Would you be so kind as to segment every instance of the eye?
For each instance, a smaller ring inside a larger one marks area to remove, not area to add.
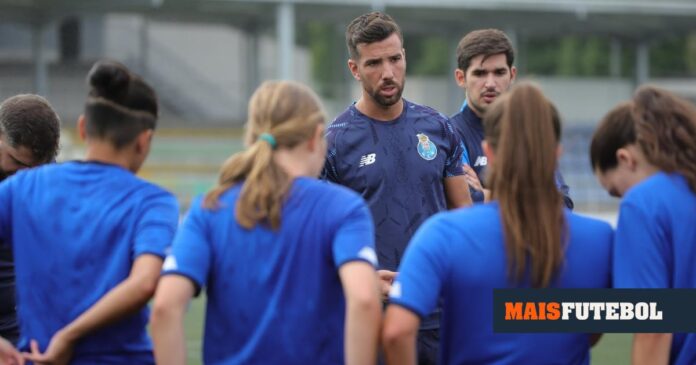
[[[397,62],[402,59],[402,56],[400,55],[395,55],[397,56],[393,56],[389,59],[393,62]]]
[[[507,74],[507,70],[505,69],[500,69],[496,70],[496,75],[501,76],[505,75]]]
[[[485,71],[481,70],[474,70],[472,73],[473,75],[478,77],[483,76],[485,75]]]

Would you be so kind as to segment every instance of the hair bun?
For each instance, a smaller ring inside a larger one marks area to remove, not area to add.
[[[88,83],[91,88],[90,96],[101,97],[117,102],[119,102],[124,98],[127,93],[131,77],[129,72],[125,66],[117,62],[108,60],[97,61],[87,75],[87,79]]]

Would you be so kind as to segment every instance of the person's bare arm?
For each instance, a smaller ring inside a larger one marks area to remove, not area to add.
[[[632,365],[667,365],[669,361],[672,339],[673,335],[670,333],[638,333],[634,335],[632,350]]]
[[[387,365],[416,365],[416,341],[418,330],[420,323],[420,318],[413,312],[398,305],[390,305],[387,310],[384,326],[382,333],[382,341],[386,358]]]
[[[466,175],[462,175],[458,176],[452,176],[444,179],[444,190],[449,210],[467,206],[471,206],[473,203],[466,179]]]
[[[344,343],[345,365],[361,365],[374,364],[377,358],[377,352],[381,322],[382,312],[378,286],[378,280],[373,267],[369,263],[361,261],[353,261],[342,265],[339,269],[339,274],[342,284],[346,301],[345,330],[345,345]]]
[[[195,288],[193,284],[189,279],[179,275],[166,275],[160,279],[154,301],[151,319],[151,329],[154,346],[155,359],[157,364],[176,365],[185,365],[187,358],[185,334],[183,325],[183,321],[187,307],[194,294]]]

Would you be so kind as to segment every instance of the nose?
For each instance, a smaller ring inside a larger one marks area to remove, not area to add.
[[[495,79],[493,73],[488,73],[485,80],[485,87],[488,88],[494,88],[495,86]]]
[[[382,79],[384,80],[388,80],[393,79],[394,75],[393,68],[393,66],[389,64],[386,64],[383,69],[382,74]]]

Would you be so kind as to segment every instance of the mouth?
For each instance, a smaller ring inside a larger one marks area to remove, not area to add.
[[[398,90],[399,89],[395,86],[397,85],[389,84],[391,85],[386,85],[379,88],[380,92],[383,96],[390,97],[396,94]]]
[[[495,92],[487,92],[482,94],[482,98],[485,102],[490,104],[491,103],[499,96],[499,93]]]

